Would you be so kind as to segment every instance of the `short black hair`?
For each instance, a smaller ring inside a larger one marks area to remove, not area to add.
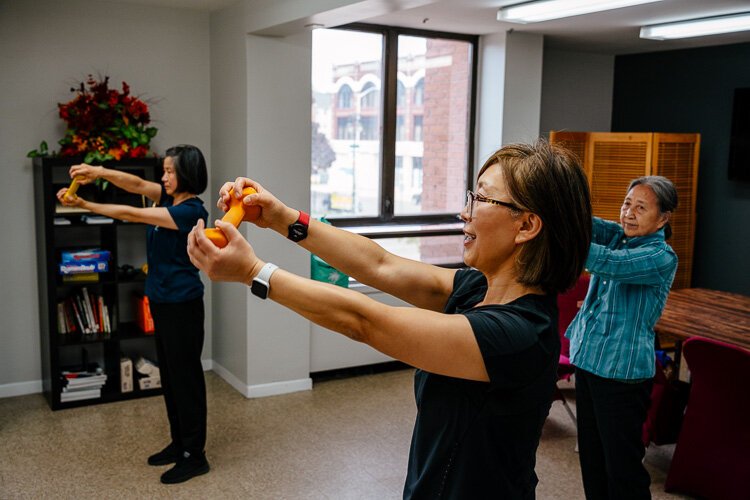
[[[205,159],[199,148],[191,145],[178,145],[167,149],[165,156],[172,158],[178,183],[178,192],[186,192],[197,195],[205,191],[207,184],[207,169]]]

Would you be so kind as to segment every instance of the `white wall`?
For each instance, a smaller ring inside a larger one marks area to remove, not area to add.
[[[211,193],[217,193],[223,182],[244,174],[247,161],[247,71],[245,62],[246,52],[246,36],[244,28],[244,8],[241,3],[211,16],[211,120],[213,160]],[[246,296],[240,284],[215,284],[211,283],[213,301],[210,307],[213,314],[213,369],[242,392],[247,383],[246,340],[247,314]],[[221,216],[217,207],[213,207],[211,221]]]
[[[544,68],[542,80],[542,94],[540,128],[540,134],[548,138],[550,130],[587,131],[611,131],[611,123],[614,71],[614,56],[588,53],[546,50],[544,54]]]
[[[481,36],[479,46],[477,117],[476,122],[476,154],[475,164],[479,166],[495,151],[502,146],[503,128],[503,113],[505,78],[506,42],[507,33],[503,33]]]
[[[5,187],[0,205],[7,231],[0,250],[2,285],[0,289],[0,339],[0,397],[41,391],[39,325],[31,160],[24,156],[44,139],[53,148],[64,133],[64,123],[57,115],[56,103],[72,99],[69,88],[86,78],[88,73],[107,75],[118,88],[123,80],[130,84],[133,92],[151,102],[152,117],[159,132],[152,144],[155,151],[163,153],[166,148],[177,143],[191,143],[201,148],[211,164],[209,88],[209,14],[188,10],[150,7],[85,0],[0,0],[0,169]],[[205,359],[211,358],[211,333],[209,327],[204,354]],[[213,204],[213,196],[202,196],[208,205]],[[207,307],[207,325],[210,325],[210,311]],[[211,303],[210,288],[205,301]]]
[[[307,31],[299,34],[280,37],[247,36],[247,110],[248,126],[246,175],[255,178],[290,206],[309,212],[310,193],[311,121],[311,33]],[[309,321],[271,301],[263,301],[252,295],[246,286],[248,301],[248,381],[251,395],[261,395],[311,387],[309,364]],[[249,238],[260,258],[298,275],[309,277],[309,253],[274,232],[254,228],[249,230]]]

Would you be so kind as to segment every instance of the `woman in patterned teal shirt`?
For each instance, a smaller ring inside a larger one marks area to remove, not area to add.
[[[677,205],[677,193],[672,182],[662,176],[646,176],[631,182],[620,212],[620,224],[594,218],[593,235],[586,266],[591,275],[590,287],[583,305],[566,333],[570,341],[570,361],[576,368],[576,399],[580,461],[586,499],[632,499],[650,498],[650,478],[642,462],[645,451],[640,435],[647,413],[655,368],[654,327],[663,310],[677,267],[677,256],[665,240],[671,236],[670,217]]]

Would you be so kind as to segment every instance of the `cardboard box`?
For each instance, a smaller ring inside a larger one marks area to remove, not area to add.
[[[150,377],[139,378],[139,388],[142,390],[153,389],[161,387],[160,377],[156,376]]]
[[[132,360],[128,358],[122,358],[120,362],[120,369],[121,391],[122,393],[133,392],[133,367]]]

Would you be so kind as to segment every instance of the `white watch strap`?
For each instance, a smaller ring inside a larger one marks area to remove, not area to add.
[[[269,282],[272,275],[279,267],[272,263],[266,263],[258,274],[255,279],[264,283],[270,290],[270,286]]]

